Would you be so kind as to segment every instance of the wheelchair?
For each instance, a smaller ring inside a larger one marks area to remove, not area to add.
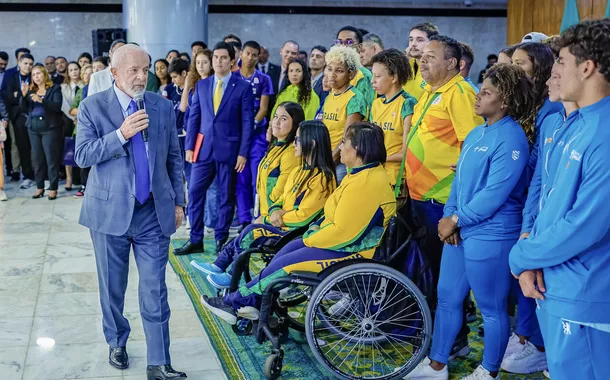
[[[373,259],[355,258],[334,262],[319,273],[305,272],[293,272],[287,277],[274,280],[266,288],[262,296],[259,321],[251,321],[239,317],[234,329],[237,334],[244,335],[253,333],[259,345],[268,339],[272,345],[272,351],[266,360],[264,368],[265,377],[276,380],[281,374],[284,356],[282,345],[288,338],[290,328],[305,333],[309,347],[319,364],[335,377],[341,379],[399,379],[411,372],[427,353],[432,337],[432,320],[426,299],[415,283],[399,270],[416,233],[406,235],[400,231],[412,230],[404,217],[398,215],[391,220]],[[289,242],[301,236],[307,229],[303,228],[291,232],[274,243],[246,250],[239,255],[235,262],[230,291],[236,291],[243,275],[247,282],[251,279],[249,264],[252,253],[260,253],[263,261],[267,264],[279,250]]]

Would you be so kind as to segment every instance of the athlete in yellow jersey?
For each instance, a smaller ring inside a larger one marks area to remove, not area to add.
[[[421,75],[421,70],[419,70],[419,66],[415,58],[413,58],[408,61],[413,74],[412,78],[407,81],[402,87],[405,91],[411,95],[418,101],[425,92],[425,87],[426,83],[423,79]]]
[[[406,141],[410,128],[413,108],[418,101],[400,87],[412,77],[408,60],[404,54],[396,49],[388,49],[377,54],[372,58],[373,87],[379,96],[373,103],[371,115],[371,121],[382,128],[384,132],[387,155],[385,167],[391,184],[395,186],[406,148]],[[403,179],[406,183],[406,176],[403,172]]]
[[[302,239],[298,239],[291,242],[278,252],[266,268],[262,270],[257,278],[224,297],[202,297],[203,305],[228,323],[235,324],[238,316],[251,319],[258,319],[262,293],[270,282],[289,275],[292,271],[306,271],[316,273],[339,261],[361,258],[372,258],[376,248],[380,243],[385,230],[390,220],[396,213],[396,202],[382,165],[386,156],[383,140],[383,133],[379,127],[366,123],[355,123],[346,131],[341,151],[341,160],[350,170],[344,181],[327,200],[324,207],[324,217],[312,224]]]
[[[366,101],[360,92],[350,85],[350,80],[353,79],[358,71],[359,57],[353,49],[342,46],[333,46],[326,55],[326,75],[332,90],[325,100],[322,119],[329,131],[335,162],[339,160],[339,146],[345,130],[353,123],[363,120],[367,113]],[[347,172],[344,165],[339,164],[337,167],[337,180],[340,182]]]
[[[410,64],[413,74],[413,76],[402,88],[418,100],[420,100],[425,91],[424,90],[426,83],[422,76],[420,68],[420,63],[424,48],[429,42],[431,37],[438,35],[439,31],[437,27],[429,22],[427,22],[416,25],[411,28],[409,36],[409,45],[406,51],[407,55],[410,59]]]
[[[204,263],[193,260],[191,264],[194,268],[206,275],[211,283],[219,288],[229,287],[230,281],[229,275],[224,272],[242,251],[265,242],[276,241],[290,231],[297,228],[307,226],[321,214],[327,200],[335,189],[336,185],[328,131],[321,121],[306,121],[301,124],[294,139],[294,145],[293,152],[299,163],[289,175],[279,199],[270,207],[270,214],[265,216],[261,223],[247,226],[237,238],[225,246],[214,263]]]

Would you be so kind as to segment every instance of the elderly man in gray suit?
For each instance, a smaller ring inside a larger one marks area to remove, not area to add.
[[[186,375],[171,368],[169,350],[170,341],[168,324],[170,315],[165,278],[170,238],[183,219],[184,198],[181,154],[175,127],[175,116],[171,103],[156,93],[146,92],[144,98],[145,110],[138,110],[133,97],[136,92],[143,91],[146,85],[149,60],[147,53],[135,45],[129,44],[115,50],[112,59],[112,73],[115,83],[107,90],[86,98],[79,107],[75,155],[76,163],[81,167],[92,167],[80,216],[79,223],[89,228],[95,251],[105,338],[110,347],[109,362],[115,368],[124,369],[129,366],[126,344],[130,330],[128,320],[122,315],[128,276],[130,248],[133,250],[139,273],[139,303],[146,339],[148,358],[147,376],[149,380],[184,379]],[[143,134],[144,129],[148,131],[148,140]]]

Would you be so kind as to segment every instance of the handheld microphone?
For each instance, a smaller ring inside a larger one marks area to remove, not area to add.
[[[136,91],[133,98],[136,104],[137,108],[137,110],[145,110],[144,99],[144,92],[140,90],[141,91]],[[148,134],[148,130],[147,128],[141,131],[143,139],[144,142],[148,142],[149,137]]]

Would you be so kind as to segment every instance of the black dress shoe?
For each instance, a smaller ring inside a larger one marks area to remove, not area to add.
[[[194,253],[203,253],[204,251],[203,240],[198,243],[193,243],[189,240],[181,247],[174,250],[174,255],[184,255]]]
[[[39,193],[32,196],[32,199],[38,199],[43,197],[44,195],[45,190],[43,188],[42,192]]]
[[[156,366],[147,366],[147,380],[165,380],[182,379],[186,379],[187,375],[185,373],[176,371],[168,364],[164,365]]]
[[[225,239],[216,240],[216,253],[219,254],[222,250],[228,239],[227,238],[223,238]]]
[[[13,172],[11,175],[11,180],[15,182],[15,181],[19,181],[20,179],[20,173],[18,172]]]
[[[119,369],[127,369],[129,366],[129,360],[128,355],[126,351],[126,346],[121,346],[123,347],[110,348],[109,359],[109,364],[113,367]]]

